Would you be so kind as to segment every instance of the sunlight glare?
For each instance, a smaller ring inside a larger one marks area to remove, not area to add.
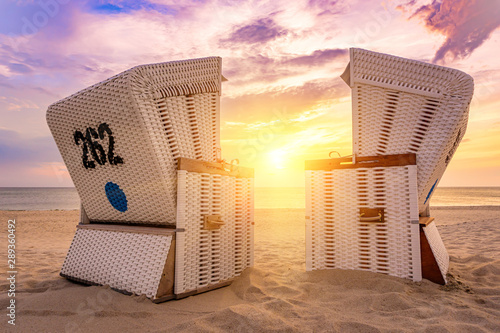
[[[268,153],[269,156],[271,161],[271,165],[275,167],[273,168],[279,169],[283,169],[285,168],[286,156],[286,151],[282,149],[277,149]]]

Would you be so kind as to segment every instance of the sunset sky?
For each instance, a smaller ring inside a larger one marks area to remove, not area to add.
[[[350,89],[339,77],[348,62],[348,47],[358,47],[457,68],[471,75],[475,81],[475,95],[471,106],[468,130],[440,185],[445,186],[500,186],[500,28],[500,0],[380,1],[275,0],[271,1],[187,0],[118,1],[36,0],[1,0],[0,5],[0,186],[73,186],[45,121],[45,113],[48,105],[77,91],[139,64],[212,56],[223,57],[223,74],[229,81],[223,84],[221,111],[222,156],[228,160],[238,158],[241,164],[256,169],[256,186],[304,186],[304,160],[325,158],[332,149],[343,155],[351,155],[351,112]]]

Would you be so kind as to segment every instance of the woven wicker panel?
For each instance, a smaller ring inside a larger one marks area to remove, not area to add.
[[[353,136],[354,152],[359,156],[411,153],[417,153],[419,211],[423,213],[426,209],[433,192],[466,131],[469,106],[473,92],[473,80],[469,75],[457,70],[393,56],[357,49],[351,49],[350,76],[350,85],[352,89],[353,117]]]
[[[188,172],[184,170],[178,170],[178,196],[177,227],[186,231],[177,233],[176,239],[175,294],[180,294],[206,287],[238,276],[247,267],[253,265],[253,179],[247,178],[237,178],[223,175]],[[219,230],[203,230],[203,219],[204,215],[220,215],[225,224]]]
[[[217,93],[205,93],[195,95],[181,96],[165,98],[156,100],[158,111],[167,137],[170,150],[173,158],[183,157],[208,161],[216,161],[219,146],[218,141],[218,131],[219,97]]]
[[[345,169],[329,171],[306,171],[306,222],[306,270],[341,268],[365,270],[421,281],[418,218],[416,188],[416,166],[411,166],[400,167]],[[371,208],[385,208],[385,223],[368,223],[359,221],[359,212],[362,207]]]
[[[90,220],[108,222],[128,222],[148,224],[174,224],[176,208],[176,158],[180,156],[215,161],[219,145],[219,100],[221,76],[221,59],[216,57],[141,66],[136,67],[51,105],[47,112],[47,121]],[[83,156],[87,148],[88,159],[86,168]],[[82,138],[74,138],[77,131],[82,133]],[[95,148],[97,144],[102,146],[102,151]],[[94,163],[93,167],[89,167],[88,163]],[[85,137],[88,130],[90,138]],[[102,138],[99,130],[102,126]]]
[[[423,228],[425,234],[435,258],[440,270],[444,280],[446,283],[446,277],[449,267],[449,255],[446,249],[442,240],[435,224],[435,222],[431,222],[431,223]]]
[[[150,298],[155,297],[172,240],[172,236],[98,230],[87,230],[77,229],[76,233],[60,273],[75,280],[102,285],[108,285],[113,288],[139,295],[145,295]]]

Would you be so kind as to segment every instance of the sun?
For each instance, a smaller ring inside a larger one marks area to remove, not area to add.
[[[287,152],[285,150],[281,149],[277,149],[268,153],[269,158],[270,160],[270,164],[275,167],[273,168],[279,169],[283,169],[285,168]]]

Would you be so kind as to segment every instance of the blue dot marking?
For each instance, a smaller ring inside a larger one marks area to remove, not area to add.
[[[106,195],[111,205],[117,210],[121,212],[123,212],[127,211],[128,207],[127,206],[127,199],[125,194],[121,188],[116,184],[112,182],[108,182],[105,186],[105,189]]]

